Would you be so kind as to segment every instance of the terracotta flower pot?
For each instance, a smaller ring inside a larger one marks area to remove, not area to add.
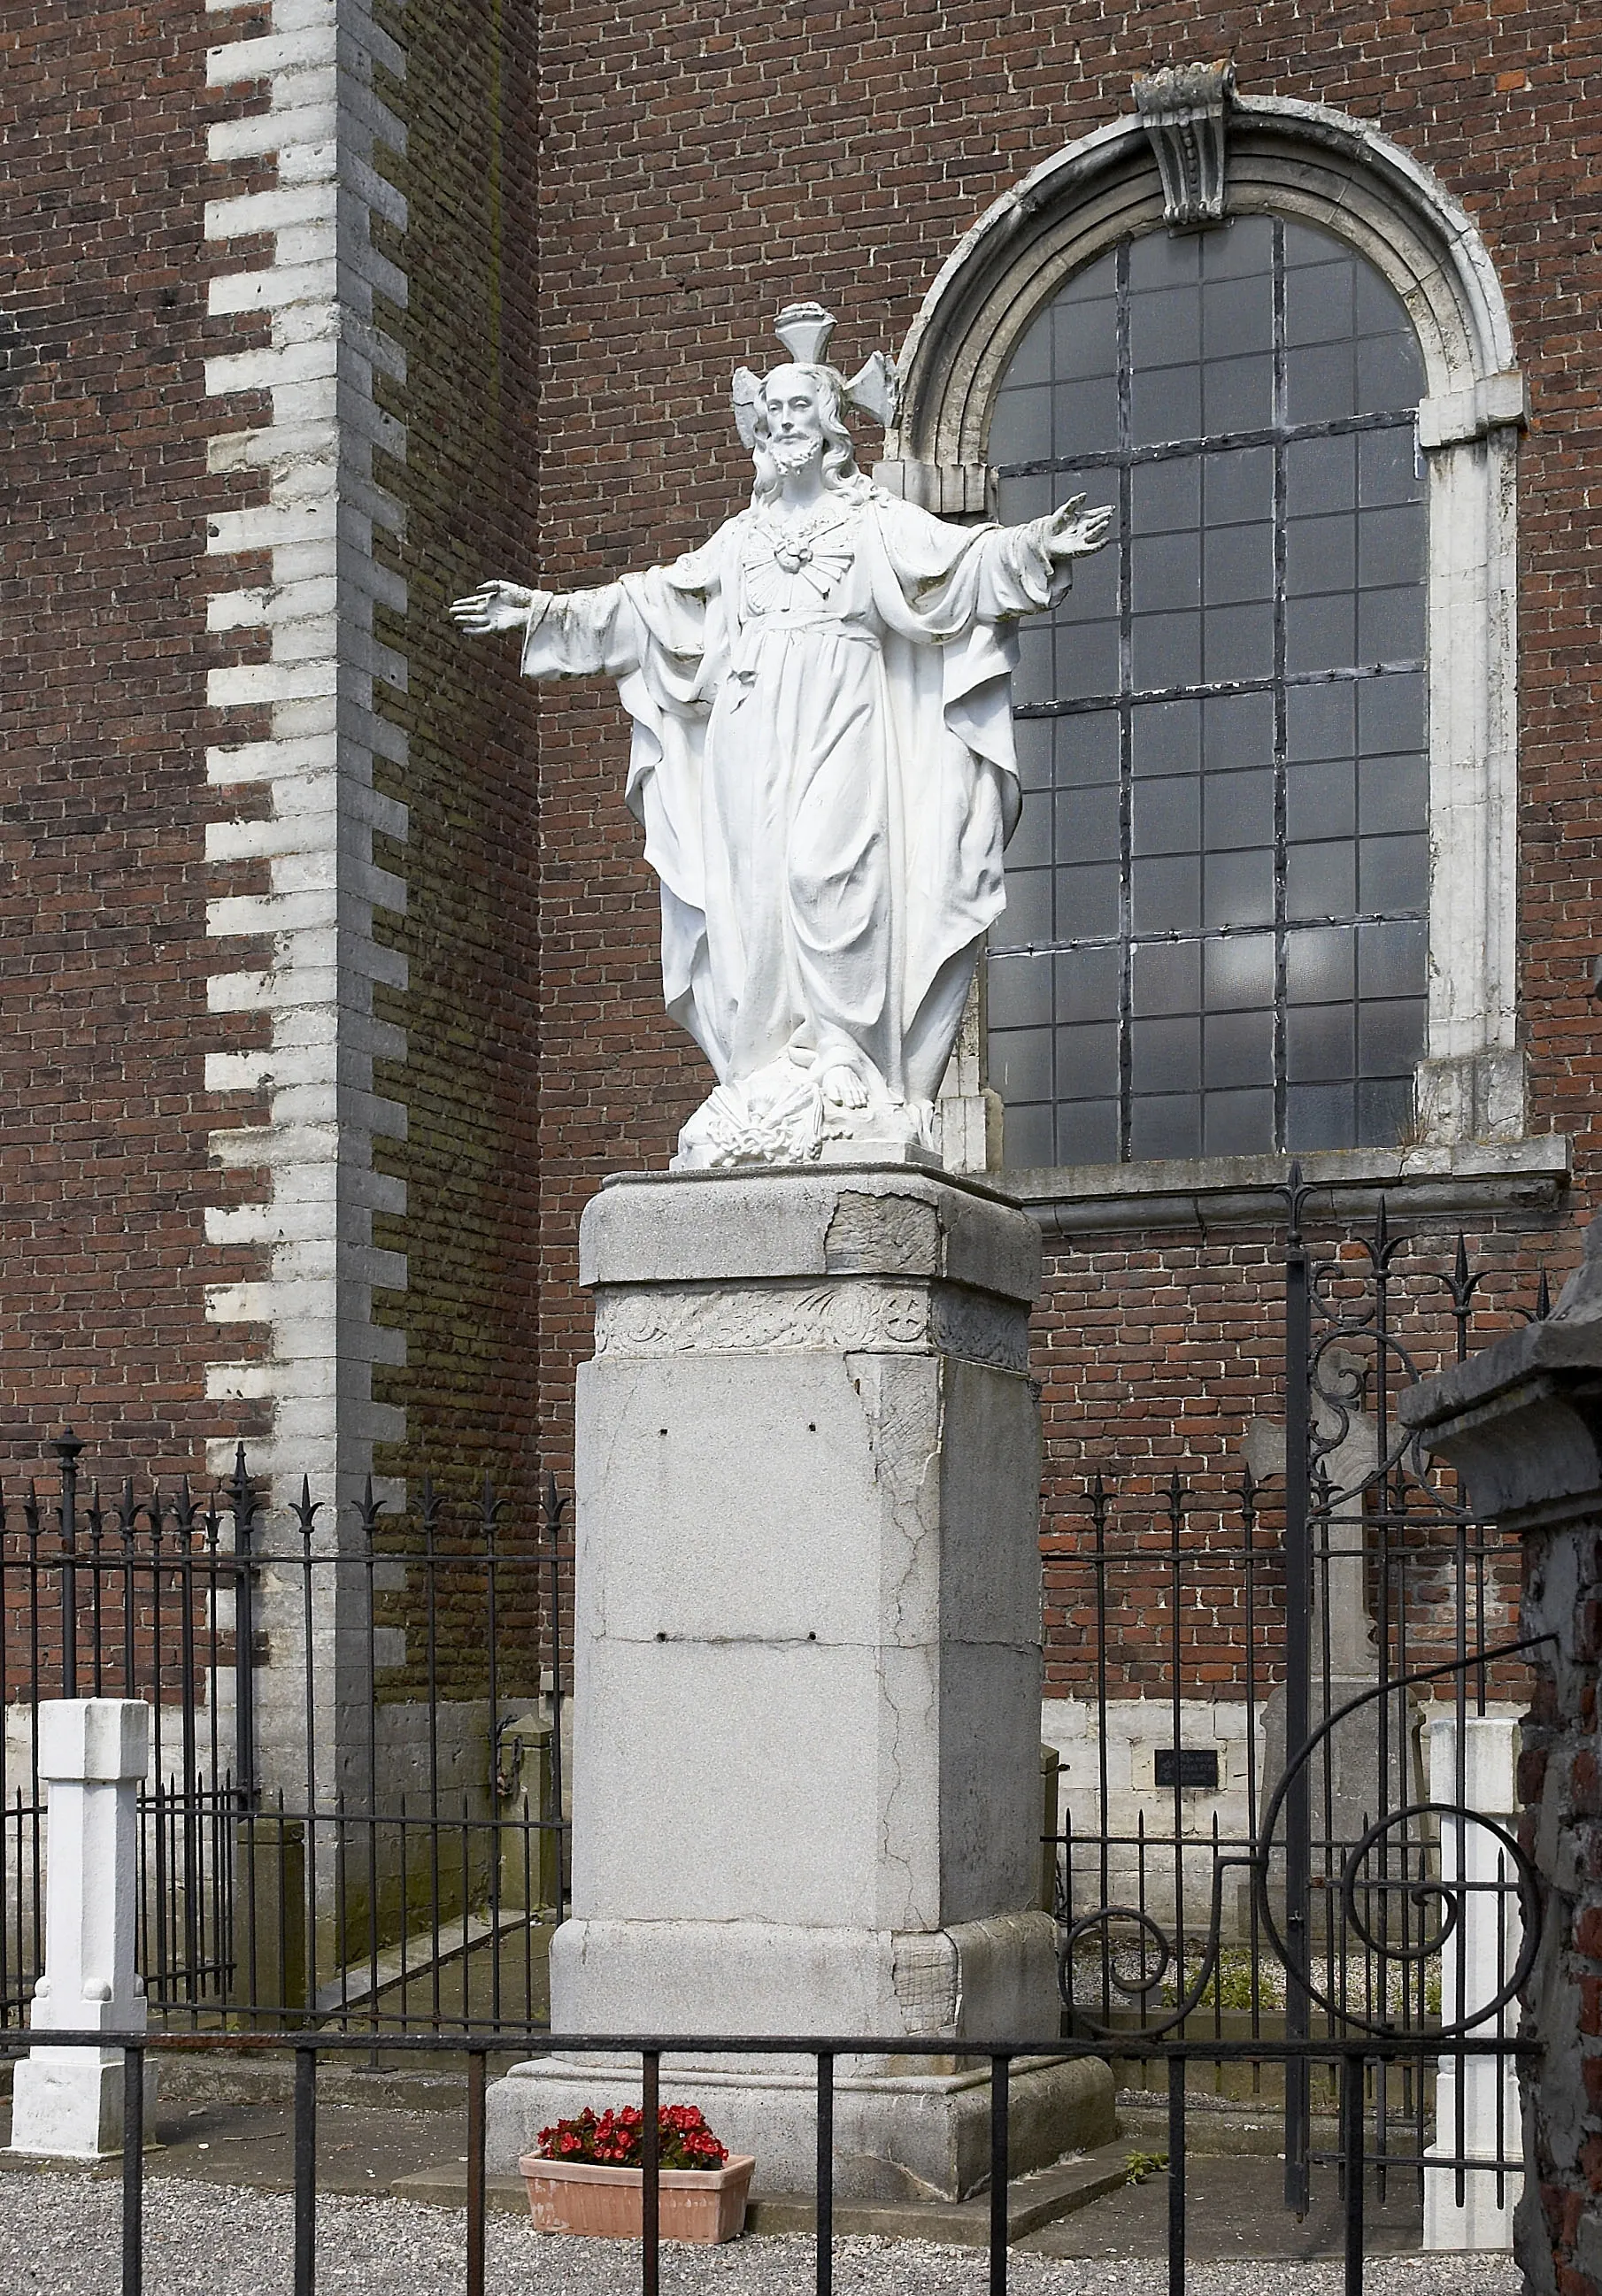
[[[526,2182],[533,2223],[538,2229],[613,2237],[639,2237],[642,2231],[642,2169],[546,2158],[533,2153],[521,2157],[518,2167]],[[662,2170],[660,2174],[660,2233],[663,2239],[714,2245],[738,2237],[743,2229],[754,2157],[731,2155],[720,2169]]]

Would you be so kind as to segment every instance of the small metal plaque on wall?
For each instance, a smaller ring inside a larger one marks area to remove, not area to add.
[[[1215,1749],[1162,1748],[1155,1750],[1155,1784],[1158,1788],[1199,1788],[1217,1792],[1219,1786],[1219,1757]]]

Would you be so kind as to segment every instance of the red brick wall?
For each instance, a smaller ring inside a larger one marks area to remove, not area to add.
[[[1034,1365],[1042,1382],[1046,1469],[1042,1509],[1048,1694],[1094,1695],[1099,1669],[1092,1480],[1100,1472],[1106,1494],[1106,1686],[1111,1695],[1166,1695],[1177,1637],[1186,1695],[1263,1696],[1284,1672],[1283,1483],[1257,1459],[1256,1487],[1248,1503],[1243,1431],[1253,1419],[1284,1420],[1285,1247],[1283,1229],[1212,1240],[1164,1234],[1053,1258],[1034,1330]],[[1418,1669],[1453,1655],[1457,1589],[1450,1528],[1422,1520],[1414,1530],[1369,1524],[1369,1612],[1378,1617],[1381,1546],[1387,1557],[1392,1669]],[[1388,1259],[1386,1382],[1389,1394],[1457,1359],[1457,1231],[1424,1232]],[[1470,1353],[1523,1320],[1539,1304],[1539,1267],[1556,1267],[1571,1238],[1556,1220],[1465,1237],[1472,1288],[1462,1336]],[[1347,1326],[1374,1315],[1373,1264],[1357,1226],[1309,1230],[1310,1254],[1320,1269],[1312,1335],[1371,1372],[1380,1350]],[[1491,1642],[1506,1639],[1519,1578],[1516,1547],[1495,1543],[1477,1592],[1471,1554],[1466,1609]],[[1321,1350],[1317,1384],[1327,1396],[1347,1396],[1340,1372]],[[1179,1476],[1180,1562],[1172,1561],[1172,1487]],[[1256,1625],[1251,1677],[1245,1646],[1248,1609]],[[1505,1673],[1491,1685],[1493,1696],[1520,1694]],[[1387,1447],[1407,1467],[1393,1417]],[[1247,1542],[1247,1505],[1255,1504],[1257,1531]],[[1328,1534],[1315,1521],[1315,1554]],[[1326,1413],[1326,1439],[1339,1431]]]
[[[251,1181],[208,1172],[207,1132],[223,1118],[202,1091],[204,1052],[249,1046],[252,1022],[207,1017],[205,898],[249,885],[205,868],[206,664],[239,658],[204,636],[207,512],[251,496],[207,474],[205,440],[219,419],[203,396],[203,354],[223,339],[204,316],[209,257],[201,238],[203,200],[216,186],[205,158],[204,51],[217,32],[199,0],[71,12],[36,0],[0,0],[0,126],[6,158],[0,252],[0,1466],[33,1465],[44,1439],[69,1418],[118,1473],[130,1451],[168,1472],[202,1464],[204,1437],[251,1423],[203,1398],[207,1359],[249,1351],[207,1328],[201,1284],[255,1273],[250,1254],[207,1250],[202,1206]],[[230,347],[251,340],[230,322]]]
[[[267,1274],[265,1254],[207,1244],[205,1206],[265,1193],[266,1175],[216,1169],[207,1143],[216,1128],[264,1121],[266,1099],[204,1093],[204,1055],[267,1042],[268,1016],[209,1014],[207,976],[270,961],[264,945],[206,939],[207,900],[268,888],[265,867],[216,868],[203,859],[207,821],[266,809],[260,785],[207,788],[205,748],[266,734],[267,713],[207,711],[207,670],[267,656],[267,634],[207,635],[207,593],[270,579],[270,561],[207,557],[209,514],[266,498],[262,479],[207,473],[207,439],[266,420],[265,398],[205,397],[204,358],[267,341],[266,318],[206,316],[208,278],[271,261],[271,241],[206,243],[205,201],[276,184],[273,156],[219,168],[206,160],[208,122],[263,106],[267,85],[207,92],[207,48],[272,30],[269,8],[208,15],[202,0],[168,0],[73,19],[33,0],[0,0],[0,128],[5,135],[5,229],[0,235],[0,1071],[8,1086],[0,1137],[0,1466],[34,1467],[43,1441],[69,1418],[91,1444],[83,1472],[202,1472],[208,1438],[266,1434],[263,1409],[207,1399],[207,1364],[248,1357],[267,1336],[207,1322],[207,1287]],[[409,311],[378,314],[409,353],[410,380],[390,401],[410,431],[408,462],[376,472],[408,505],[408,614],[378,633],[410,659],[409,770],[379,777],[412,810],[410,846],[375,856],[409,879],[411,989],[382,1007],[408,1032],[408,1061],[378,1083],[408,1107],[409,1141],[388,1159],[408,1184],[408,1213],[375,1237],[408,1253],[410,1289],[379,1309],[407,1330],[409,1366],[379,1390],[407,1408],[409,1436],[379,1467],[466,1485],[490,1458],[507,1482],[534,1450],[538,910],[533,697],[508,662],[467,647],[443,619],[444,602],[481,573],[533,555],[535,40],[528,16],[462,2],[392,26],[411,47],[408,83],[380,91],[410,127],[409,232],[383,244],[413,279]]]
[[[405,619],[379,616],[378,636],[406,653],[409,692],[383,706],[407,730],[407,769],[375,766],[375,778],[409,809],[407,846],[379,856],[407,881],[407,917],[391,934],[407,957],[408,989],[379,996],[374,1009],[407,1031],[406,1062],[381,1065],[377,1087],[407,1107],[407,1141],[380,1145],[374,1159],[407,1182],[405,1218],[375,1222],[374,1241],[407,1253],[408,1286],[378,1311],[407,1333],[407,1368],[376,1376],[375,1393],[407,1408],[407,1441],[380,1453],[380,1469],[415,1480],[426,1471],[456,1499],[473,1499],[486,1469],[528,1505],[538,1453],[536,1407],[539,924],[535,876],[539,842],[534,692],[518,678],[515,651],[465,639],[447,619],[447,604],[485,576],[526,567],[537,557],[536,316],[534,45],[526,20],[470,0],[398,11],[388,28],[407,49],[407,78],[380,91],[407,129],[407,156],[390,168],[408,202],[406,234],[374,234],[408,277],[407,309],[382,315],[407,357],[405,385],[380,381],[380,396],[408,430],[404,466],[379,457],[378,478],[407,504],[406,542],[390,555],[408,586]]]
[[[1597,1007],[1588,994],[1602,812],[1587,771],[1600,665],[1585,463],[1598,443],[1598,176],[1593,114],[1602,26],[1567,10],[1373,4],[1037,8],[1024,5],[763,8],[557,0],[543,31],[542,576],[577,586],[671,554],[743,500],[750,478],[727,407],[729,369],[772,357],[771,316],[791,296],[817,293],[842,316],[837,352],[848,369],[875,346],[898,347],[939,266],[990,201],[1062,144],[1130,110],[1130,78],[1163,62],[1234,53],[1243,91],[1323,102],[1381,126],[1467,204],[1499,266],[1535,410],[1521,469],[1523,703],[1522,903],[1533,1128],[1575,1134],[1581,1217],[1589,1202]],[[573,1361],[587,1348],[588,1306],[574,1288],[576,1215],[606,1170],[661,1164],[710,1078],[697,1053],[663,1018],[656,970],[654,894],[621,798],[628,733],[608,692],[548,692],[542,700],[544,1057],[543,1410],[553,1433],[565,1427]],[[1233,1473],[1245,1420],[1278,1414],[1277,1282],[1265,1238],[1187,1234],[1057,1249],[1037,1329],[1047,1431],[1047,1528],[1063,1518],[1086,1457],[1125,1456],[1161,1468],[1181,1451]],[[1487,1247],[1508,1264],[1508,1296],[1532,1300],[1539,1258],[1559,1276],[1576,1250],[1572,1212],[1533,1232],[1514,1220]],[[1053,1677],[1065,1688],[1072,1635],[1058,1626]]]
[[[1586,474],[1598,442],[1596,23],[1572,9],[1147,6],[787,9],[560,0],[544,12],[537,119],[530,16],[463,5],[408,14],[408,420],[411,609],[402,639],[412,659],[412,992],[393,1014],[410,1030],[409,1110],[407,1251],[412,1365],[388,1390],[412,1414],[401,1471],[531,1439],[560,1456],[589,1308],[574,1285],[577,1213],[607,1169],[661,1163],[709,1078],[659,1001],[655,893],[621,799],[628,730],[604,687],[519,694],[507,661],[472,673],[438,616],[448,592],[485,570],[582,584],[671,554],[744,497],[749,475],[727,411],[729,368],[768,355],[771,315],[789,295],[816,291],[842,313],[842,358],[899,344],[936,269],[988,202],[1060,144],[1128,111],[1130,76],[1158,62],[1234,50],[1244,89],[1325,102],[1380,124],[1468,204],[1499,265],[1535,409],[1521,472],[1524,1006],[1536,1128],[1573,1131],[1588,1206],[1596,1007],[1586,988],[1602,849],[1589,771],[1599,662]],[[22,1458],[64,1416],[108,1449],[191,1466],[230,1414],[204,1398],[204,1365],[245,1349],[205,1324],[203,1285],[254,1272],[250,1257],[204,1246],[202,1206],[252,1182],[208,1171],[207,1132],[259,1111],[204,1097],[203,1052],[252,1043],[259,1022],[206,1016],[204,898],[230,886],[204,866],[204,668],[259,647],[204,637],[204,590],[251,570],[207,566],[205,516],[252,483],[207,477],[205,437],[252,412],[203,399],[205,348],[241,348],[259,322],[206,322],[202,200],[253,180],[206,167],[204,53],[218,33],[198,0],[65,16],[39,0],[0,0],[0,106],[10,208],[0,260],[0,462],[6,490],[0,591],[0,1070],[9,1086],[0,1136],[0,1457]],[[1261,1239],[1154,1236],[1057,1250],[1039,1328],[1048,1437],[1047,1525],[1063,1516],[1084,1455],[1162,1462],[1179,1444],[1224,1471],[1246,1417],[1273,1413],[1274,1304]],[[1567,1213],[1544,1234],[1508,1229],[1510,1293],[1529,1293],[1538,1252],[1562,1272],[1575,1234]],[[464,392],[475,430],[453,434]],[[268,29],[240,12],[228,35]]]

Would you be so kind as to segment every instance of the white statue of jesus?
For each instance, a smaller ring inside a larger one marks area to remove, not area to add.
[[[821,360],[834,321],[817,304],[784,311],[776,329],[792,358],[760,381],[743,368],[735,376],[735,415],[756,463],[752,500],[699,548],[670,563],[592,590],[555,594],[490,580],[450,610],[468,633],[521,629],[525,675],[613,676],[635,728],[627,795],[661,884],[663,978],[668,1005],[711,1062],[719,1086],[680,1133],[678,1168],[902,1152],[932,1147],[932,1104],[951,1052],[984,931],[1004,906],[1002,851],[1021,811],[1009,709],[1016,618],[1050,608],[1069,586],[1072,557],[1101,546],[1111,513],[1073,500],[1048,516],[1015,528],[958,528],[886,494],[858,472],[842,408],[848,398],[887,421],[894,415],[894,371],[880,354],[850,381]]]

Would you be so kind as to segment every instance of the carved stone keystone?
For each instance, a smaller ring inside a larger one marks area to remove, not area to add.
[[[1165,68],[1133,82],[1137,108],[1152,142],[1162,183],[1165,219],[1171,228],[1191,228],[1223,221],[1227,211],[1227,120],[1236,82],[1233,64],[1223,62]]]

